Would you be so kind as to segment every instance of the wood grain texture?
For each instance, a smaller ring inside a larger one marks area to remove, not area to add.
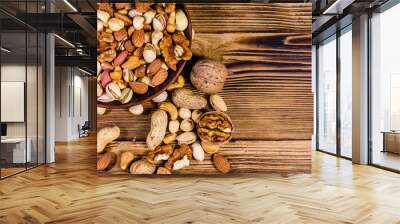
[[[292,224],[336,224],[340,223],[399,224],[400,220],[400,175],[368,166],[353,164],[349,161],[318,152],[313,152],[312,174],[283,175],[273,174],[225,176],[219,178],[205,177],[190,177],[148,178],[117,175],[104,177],[96,175],[96,145],[95,138],[83,138],[76,142],[60,143],[56,145],[56,163],[42,166],[10,178],[0,181],[0,224],[29,223],[86,224],[123,223],[158,224],[218,223],[241,224],[245,223]]]
[[[221,61],[226,65],[230,73],[221,96],[225,99],[228,107],[228,112],[234,123],[236,130],[233,136],[234,143],[230,143],[225,146],[223,153],[228,153],[233,158],[232,162],[241,161],[234,172],[310,172],[311,155],[305,151],[307,146],[310,151],[310,144],[313,126],[313,99],[311,79],[311,4],[227,4],[185,4],[192,21],[192,25],[195,32],[192,45],[193,54],[196,56],[184,74],[189,77],[190,66],[194,63],[197,58],[205,57]],[[149,129],[149,115],[153,106],[150,102],[145,104],[146,110],[143,116],[134,116],[125,110],[113,110],[105,115],[98,118],[98,128],[116,124],[122,129],[121,140],[130,140],[143,141]],[[257,156],[251,157],[246,156],[246,145],[257,145]],[[206,174],[213,169],[211,166],[203,169]],[[258,169],[262,164],[264,169]],[[291,155],[297,151],[298,155]]]

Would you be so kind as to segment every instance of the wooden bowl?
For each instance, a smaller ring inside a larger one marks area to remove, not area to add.
[[[200,121],[206,116],[210,114],[216,114],[221,116],[225,118],[231,125],[232,129],[229,138],[222,142],[213,142],[203,138],[203,137],[197,134],[201,140],[208,144],[215,145],[222,145],[227,143],[231,140],[234,130],[234,126],[232,121],[230,117],[226,113],[218,111],[209,111],[211,112],[207,112],[201,115],[198,122],[196,130],[198,134],[200,128]]]
[[[99,107],[111,109],[122,108],[128,108],[132,106],[141,104],[154,98],[166,90],[168,86],[175,82],[177,78],[181,74],[185,67],[187,63],[187,61],[180,60],[177,65],[177,71],[169,70],[168,78],[165,82],[158,86],[150,88],[146,94],[138,94],[134,93],[130,103],[124,104],[118,101],[113,101],[109,103],[105,103],[97,101],[97,106]],[[177,4],[176,7],[177,9],[181,9],[185,12],[188,19],[188,26],[184,33],[190,42],[190,47],[192,42],[192,27],[191,20],[187,11],[183,4]]]

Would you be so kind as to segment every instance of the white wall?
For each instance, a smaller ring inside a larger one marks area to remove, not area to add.
[[[79,138],[78,125],[83,125],[85,121],[88,121],[88,78],[78,70],[70,67],[56,67],[55,100],[55,141],[69,141]]]

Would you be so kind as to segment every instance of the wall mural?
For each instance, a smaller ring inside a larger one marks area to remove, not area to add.
[[[97,169],[99,174],[134,174],[138,175],[193,174],[280,173],[311,172],[311,139],[313,128],[313,97],[311,83],[311,4],[303,3],[183,4],[167,3],[97,3],[98,78],[97,89]]]

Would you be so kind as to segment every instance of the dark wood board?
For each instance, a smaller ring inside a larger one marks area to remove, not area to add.
[[[225,84],[224,91],[220,94],[225,100],[228,106],[228,113],[234,122],[235,130],[232,141],[223,147],[221,151],[232,163],[233,173],[264,173],[271,172],[288,173],[311,172],[311,137],[313,129],[313,100],[311,74],[311,4],[306,3],[232,4],[185,4],[190,15],[194,32],[192,50],[196,58],[206,57],[222,61],[229,70],[230,74]],[[121,128],[121,140],[125,140],[115,151],[133,150],[138,154],[144,153],[145,149],[144,141],[149,130],[151,108],[155,106],[149,101],[145,106],[145,115],[133,116],[125,109],[115,109],[102,116],[98,116],[97,129],[114,124]],[[218,173],[208,159],[201,164],[193,162],[191,166],[178,172],[184,174],[209,174]],[[115,167],[112,173],[122,173]],[[189,71],[184,73],[189,78]],[[190,65],[186,68],[190,71]],[[134,138],[136,143],[131,142]]]

